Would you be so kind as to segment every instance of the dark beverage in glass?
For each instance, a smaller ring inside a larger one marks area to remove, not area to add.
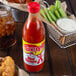
[[[12,16],[11,9],[10,7],[4,5],[0,5],[0,49],[5,49],[10,47],[16,43],[15,32],[15,23]]]

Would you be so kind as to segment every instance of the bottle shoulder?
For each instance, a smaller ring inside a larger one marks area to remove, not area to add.
[[[42,27],[44,28],[43,22],[39,19],[35,19],[37,18],[30,20],[28,20],[28,18],[24,24],[24,28],[28,28],[26,29],[33,28],[38,28],[38,29]]]

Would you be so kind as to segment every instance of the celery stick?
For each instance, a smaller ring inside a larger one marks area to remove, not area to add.
[[[56,16],[50,11],[49,12],[49,13],[52,19],[56,22],[57,20]]]
[[[47,8],[44,8],[45,11],[50,23],[54,22],[53,21],[50,16],[49,12]]]
[[[55,6],[53,5],[52,4],[49,8],[49,9],[53,14],[55,10]]]
[[[59,9],[61,6],[61,1],[60,0],[56,0],[55,7],[57,9]]]
[[[55,9],[55,14],[58,19],[61,18],[60,15],[60,13],[56,10]]]
[[[63,9],[61,8],[58,9],[58,10],[61,16],[61,17],[66,18],[67,18],[67,16]]]
[[[48,21],[49,21],[46,15],[42,9],[40,9],[40,12],[44,18]]]

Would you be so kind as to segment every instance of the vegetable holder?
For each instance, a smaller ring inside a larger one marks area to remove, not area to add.
[[[67,33],[63,33],[61,29],[55,25],[52,24],[45,19],[44,18],[44,17],[40,15],[41,20],[47,24],[48,31],[49,33],[49,37],[61,47],[59,48],[66,48],[76,44],[76,31],[72,32],[67,32],[69,33],[65,32]],[[62,2],[62,4],[61,5],[64,10],[68,15],[69,18],[76,20],[75,16],[68,11],[67,10],[67,6],[66,2]],[[48,9],[49,9],[49,8],[48,7]]]

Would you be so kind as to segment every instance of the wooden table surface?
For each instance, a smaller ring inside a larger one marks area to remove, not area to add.
[[[46,54],[45,63],[44,67],[42,71],[37,73],[30,73],[29,72],[30,76],[76,76],[76,45],[73,46],[66,49],[62,49],[53,41],[49,38],[48,37],[50,50],[49,53],[50,51],[50,57],[48,61],[48,56],[49,58],[48,54]],[[0,50],[0,57],[4,57],[8,55],[10,55],[15,61],[16,65],[18,65],[18,66],[26,71],[23,66],[23,58],[22,51],[23,53],[22,48],[22,30],[24,23],[16,23],[16,30],[17,36],[16,34],[17,42],[13,47],[12,47],[4,51],[2,50]],[[72,6],[75,6],[76,1],[74,0],[73,3],[74,5]],[[50,4],[50,0],[46,0],[49,2]],[[46,51],[47,53],[47,48]],[[75,9],[76,11],[76,8]]]

